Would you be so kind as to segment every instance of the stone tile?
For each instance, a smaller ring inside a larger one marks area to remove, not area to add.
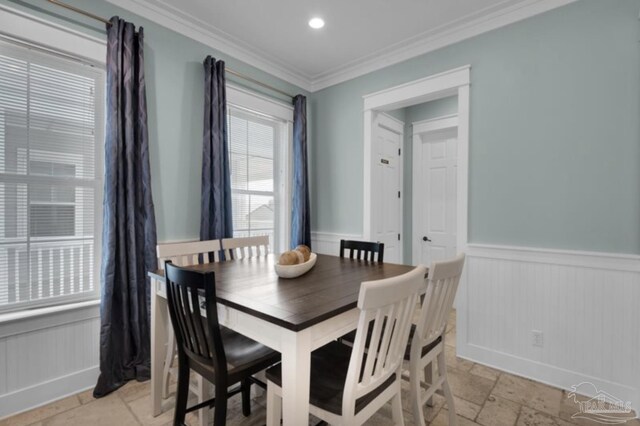
[[[448,371],[448,378],[450,386],[454,395],[473,403],[477,405],[482,405],[487,397],[488,397],[494,385],[493,381],[482,377],[460,372],[452,369],[453,370]]]
[[[441,396],[437,394],[433,396],[431,405],[425,404],[422,409],[423,417],[426,422],[431,422],[436,416],[440,410],[445,404],[445,399]],[[403,409],[407,414],[405,416],[405,424],[417,424],[414,420],[412,400],[411,399],[408,390],[405,393],[403,390],[402,399]],[[389,416],[391,416],[391,411],[389,408]]]
[[[571,426],[571,424],[559,418],[555,417],[549,415],[528,407],[523,406],[516,426]]]
[[[128,403],[130,409],[141,424],[145,426],[158,426],[163,425],[173,420],[174,412],[173,408],[174,404],[172,399],[168,399],[169,403],[163,404],[163,413],[156,417],[153,417],[151,411],[151,398],[149,394]]]
[[[454,394],[454,398],[455,410],[457,415],[472,420],[476,420],[477,416],[481,410],[481,406],[457,397]],[[445,402],[445,407],[447,407]]]
[[[449,426],[449,414],[447,409],[442,409],[438,414],[434,420],[428,426]],[[477,426],[478,424],[470,420],[459,415],[457,415],[458,426]]]
[[[515,425],[521,408],[519,404],[491,394],[487,399],[484,406],[480,412],[476,420],[480,424],[486,426],[511,426]]]
[[[145,396],[150,395],[151,386],[150,385],[150,381],[140,382],[132,380],[119,389],[117,391],[125,402],[130,402]]]
[[[474,365],[474,363],[472,362],[456,356],[455,348],[448,346],[450,347],[445,347],[445,361],[448,368],[452,368],[462,372],[469,372]]]
[[[500,375],[494,390],[493,394],[548,414],[557,417],[559,416],[562,394],[561,390],[527,379],[505,373]]]
[[[22,426],[31,425],[54,415],[67,411],[76,407],[80,406],[80,401],[76,395],[71,396],[46,405],[5,419],[0,421],[0,426]]]
[[[85,391],[78,394],[77,395],[79,399],[81,404],[86,404],[96,400],[97,399],[93,397],[93,389],[90,389]]]
[[[468,371],[472,374],[474,374],[494,381],[497,380],[501,372],[498,370],[479,364],[474,364],[472,368]]]
[[[117,394],[107,396],[57,415],[43,421],[43,426],[110,426],[114,425],[123,426],[139,426],[140,424]]]
[[[583,426],[592,426],[597,423],[589,418],[588,416],[582,417],[572,417],[576,414],[580,413],[580,409],[578,401],[583,401],[590,400],[591,397],[576,394],[575,397],[568,397],[569,392],[563,390],[563,393],[559,417],[564,420],[576,425]],[[632,419],[622,423],[625,426],[636,426],[640,425],[640,419]],[[624,420],[635,415],[636,414],[620,414],[620,416],[624,416]],[[616,416],[614,413],[612,416]]]
[[[445,345],[455,348],[456,346],[456,329],[454,328],[448,332],[444,334]]]

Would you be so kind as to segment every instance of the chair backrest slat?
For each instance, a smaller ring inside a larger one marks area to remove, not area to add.
[[[168,304],[170,316],[176,337],[178,348],[181,353],[199,363],[213,366],[216,373],[226,374],[227,370],[226,357],[222,341],[220,327],[218,320],[214,272],[201,272],[174,265],[170,262],[165,262],[165,268]],[[203,294],[204,296],[206,315],[202,315],[201,302]]]
[[[345,250],[349,251],[348,258],[353,259],[362,260],[372,262],[376,261],[375,257],[377,254],[377,262],[383,263],[384,253],[384,243],[347,240],[340,240],[340,257],[345,257]]]
[[[413,356],[419,356],[421,349],[434,341],[444,333],[449,315],[452,308],[464,265],[465,255],[461,254],[455,258],[447,261],[435,262],[430,267],[425,296],[420,312],[415,334],[413,338],[411,351]]]
[[[219,240],[209,240],[205,241],[200,241],[157,244],[157,255],[159,263],[159,268],[164,268],[165,261],[169,260],[174,264],[180,266],[194,265],[202,263],[211,263],[220,260],[221,245]],[[202,256],[202,262],[200,262],[200,256]]]
[[[221,244],[226,260],[248,258],[262,256],[266,256],[269,252],[269,247],[270,243],[268,234],[263,236],[245,237],[221,239]]]
[[[363,282],[360,289],[358,304],[360,315],[347,376],[343,398],[343,413],[350,417],[355,414],[355,401],[375,389],[387,380],[394,373],[399,377],[404,353],[408,340],[414,308],[425,283],[426,267],[418,266],[413,270],[400,276],[376,281]]]

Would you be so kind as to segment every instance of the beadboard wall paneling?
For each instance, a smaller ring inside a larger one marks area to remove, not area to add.
[[[631,401],[637,411],[640,406],[640,308],[640,256],[480,245],[469,245],[465,271],[466,279],[458,295],[457,348],[459,356],[502,369],[565,389],[584,381],[591,382],[598,388],[626,401]],[[539,347],[533,344],[533,329],[543,333],[543,346]]]
[[[0,324],[0,418],[32,408],[94,386],[98,376],[100,323],[99,306],[90,306],[80,309],[62,312]]]
[[[361,235],[349,234],[325,233],[321,232],[311,232],[312,246],[312,250],[317,253],[337,256],[339,255],[340,241],[341,239],[350,240],[359,240],[363,237],[359,236]]]

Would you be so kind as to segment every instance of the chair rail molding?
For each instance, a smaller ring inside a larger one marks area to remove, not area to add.
[[[640,408],[640,365],[637,361],[640,350],[640,337],[638,330],[640,315],[637,304],[640,299],[640,256],[622,254],[480,244],[468,244],[464,281],[457,300],[457,356],[568,390],[582,382],[588,382],[624,401],[630,401],[636,413]],[[544,333],[543,346],[533,346],[533,331]]]

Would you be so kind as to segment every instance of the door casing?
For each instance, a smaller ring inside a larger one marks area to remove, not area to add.
[[[372,212],[378,207],[374,202],[372,180],[372,174],[375,160],[375,156],[372,148],[373,128],[373,119],[376,112],[393,110],[452,96],[458,96],[458,134],[457,213],[457,252],[466,252],[468,241],[468,183],[470,100],[470,88],[471,66],[467,65],[363,96],[364,116],[363,210],[363,239],[370,239],[375,228]]]

